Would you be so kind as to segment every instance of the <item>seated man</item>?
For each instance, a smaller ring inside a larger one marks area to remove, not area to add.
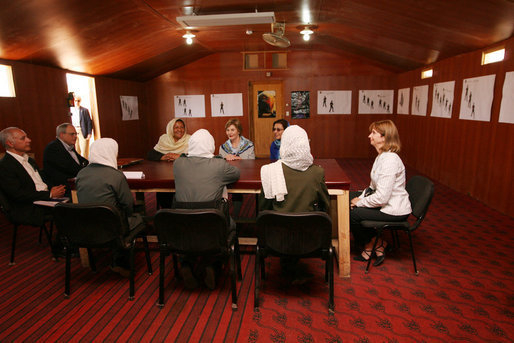
[[[182,154],[174,163],[173,169],[176,193],[174,198],[175,204],[183,203],[202,202],[208,202],[217,203],[228,196],[225,185],[238,181],[240,173],[238,168],[231,165],[222,158],[218,158],[213,155],[215,148],[214,139],[210,133],[206,130],[200,129],[193,134],[189,141],[189,148],[187,156]],[[190,258],[186,258],[181,264],[181,275],[187,288],[197,288],[197,282],[193,274],[193,265],[195,261]],[[205,275],[204,279],[206,286],[210,289],[215,289],[215,274],[212,261],[208,261],[204,271]],[[230,219],[231,225],[231,229],[235,231],[235,223]]]
[[[286,128],[281,137],[280,154],[280,160],[262,167],[261,172],[262,190],[259,196],[259,210],[273,210],[281,212],[294,212],[323,211],[328,212],[330,200],[327,187],[325,183],[325,177],[323,168],[313,164],[313,158],[310,151],[309,139],[305,130],[295,124]],[[281,259],[282,267],[284,274],[293,276],[293,283],[304,283],[310,276],[297,264],[297,260]]]
[[[15,220],[36,226],[42,225],[46,217],[51,214],[50,209],[34,205],[33,202],[37,200],[49,200],[52,198],[58,198],[63,196],[65,192],[65,186],[61,185],[53,187],[49,187],[45,182],[34,159],[30,158],[27,154],[31,149],[30,145],[31,141],[24,131],[16,127],[10,127],[0,131],[0,140],[6,151],[5,155],[0,161],[0,187],[12,205],[12,215]]]
[[[77,132],[73,125],[69,123],[63,123],[56,127],[56,139],[49,143],[45,148],[43,157],[44,171],[50,182],[54,184],[63,184],[68,186],[68,179],[76,177],[77,173],[88,164],[87,160],[75,151],[75,146],[77,139]],[[66,196],[71,196],[71,190],[67,186]]]

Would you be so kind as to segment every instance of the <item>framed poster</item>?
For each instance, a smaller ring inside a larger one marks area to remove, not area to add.
[[[243,108],[242,93],[231,93],[227,94],[211,94],[211,113],[212,117],[221,117],[225,116],[228,117],[243,116]]]
[[[459,119],[467,120],[486,121],[490,121],[492,102],[494,94],[494,89],[495,75],[493,75],[464,79],[463,82]]]
[[[428,96],[428,85],[419,86],[413,87],[413,98],[411,106],[411,114],[415,115],[426,116],[427,112]]]
[[[262,90],[264,91],[259,90],[257,95],[258,111],[258,118],[276,118],[276,108],[275,101],[276,95],[275,90]]]
[[[351,114],[351,101],[352,91],[318,91],[317,106],[317,114]]]
[[[123,121],[130,120],[137,120],[139,119],[138,114],[138,100],[137,96],[120,96],[120,100],[122,112],[122,119]]]
[[[291,91],[291,114],[293,119],[305,119],[310,117],[310,106],[309,91]]]
[[[394,90],[359,90],[359,99],[358,114],[390,114],[393,110],[393,106]]]
[[[454,95],[454,91],[455,81],[447,81],[449,82],[435,83],[433,89],[433,94],[431,116],[434,117],[451,118],[453,107]]]
[[[409,114],[409,110],[410,92],[410,88],[404,88],[398,90],[398,94],[397,113],[400,114]]]
[[[514,123],[514,71],[506,73],[503,88],[503,92],[500,110],[499,118],[499,122],[508,123]]]
[[[204,95],[180,95],[174,97],[174,101],[175,117],[205,117],[205,99]]]

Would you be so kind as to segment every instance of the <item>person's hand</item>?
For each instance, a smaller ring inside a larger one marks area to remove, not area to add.
[[[175,161],[174,160],[179,157],[179,154],[171,153],[167,153],[161,157],[161,160],[169,162]]]
[[[88,134],[86,138],[86,139],[90,139],[91,138],[91,134]]]
[[[352,210],[355,207],[357,207],[357,204],[360,199],[359,197],[356,197],[352,199],[351,202],[350,206]]]
[[[228,155],[224,158],[229,161],[235,160],[239,160],[243,159],[239,156],[233,155]]]
[[[60,185],[58,186],[52,187],[50,191],[50,198],[58,198],[63,197],[63,196],[65,192],[66,188],[64,185]]]

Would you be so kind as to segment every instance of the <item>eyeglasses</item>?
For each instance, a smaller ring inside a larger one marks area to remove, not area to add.
[[[284,129],[277,128],[273,128],[272,131],[283,131]]]
[[[75,132],[67,132],[65,133],[72,136],[76,136],[78,134]]]

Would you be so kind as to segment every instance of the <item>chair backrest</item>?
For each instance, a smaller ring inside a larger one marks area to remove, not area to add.
[[[330,216],[324,212],[314,211],[316,212],[283,213],[275,211],[261,211],[257,218],[257,227],[258,243],[260,247],[264,247],[272,249],[276,253],[286,255],[307,255],[315,252],[321,249],[329,248],[331,244],[332,224]]]
[[[104,204],[80,204],[60,203],[55,206],[54,213],[54,221],[59,232],[72,243],[80,246],[89,246],[102,245],[116,240],[121,241],[123,236],[128,232],[128,225],[117,208]]]
[[[410,178],[407,183],[406,189],[409,194],[409,198],[411,203],[412,210],[412,214],[417,218],[423,218],[427,211],[430,203],[432,199],[434,192],[434,183],[425,177],[417,175]]]
[[[217,209],[161,209],[156,214],[154,220],[155,227],[157,231],[160,244],[166,245],[173,250],[179,253],[202,254],[216,253],[226,251],[228,235],[227,222],[224,213]]]

